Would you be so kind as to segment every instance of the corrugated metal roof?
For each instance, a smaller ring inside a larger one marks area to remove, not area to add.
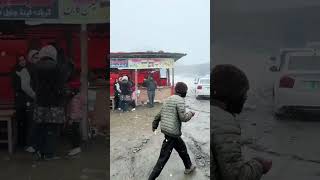
[[[183,57],[187,55],[188,54],[178,53],[173,53],[158,51],[160,52],[114,52],[110,53],[110,58],[172,58],[176,61],[177,61]]]

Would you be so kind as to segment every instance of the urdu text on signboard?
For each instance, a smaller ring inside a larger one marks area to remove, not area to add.
[[[23,20],[28,19],[57,19],[59,16],[59,5],[57,0],[0,0],[0,19],[19,19]]]
[[[63,0],[62,2],[61,0],[60,12],[60,16],[65,20],[84,23],[89,23],[94,20],[100,20],[104,22],[109,22],[109,20],[110,0]]]

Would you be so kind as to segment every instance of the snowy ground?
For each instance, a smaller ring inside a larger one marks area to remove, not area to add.
[[[113,112],[111,114],[111,127],[110,131],[111,139],[111,158],[110,156],[111,164],[111,179],[119,180],[126,179],[134,179],[138,180],[142,179],[146,179],[151,172],[159,156],[162,142],[164,138],[159,129],[157,130],[156,134],[152,133],[151,126],[152,121],[156,113],[160,111],[161,105],[158,105],[151,109],[144,107],[138,107],[136,112],[125,113]],[[197,112],[195,116],[190,122],[184,123],[182,128],[183,134],[182,138],[184,139],[187,145],[189,153],[193,162],[198,166],[197,170],[193,174],[188,176],[183,174],[184,168],[182,161],[176,151],[173,151],[171,157],[162,172],[159,178],[161,180],[173,179],[178,180],[192,179],[199,180],[205,180],[209,179],[210,168],[209,147],[210,139],[209,135],[210,131],[210,105],[209,100],[196,100],[194,94],[194,88],[192,84],[195,77],[186,77],[182,78],[176,75],[176,82],[181,81],[186,82],[189,86],[190,89],[186,101],[187,109]]]

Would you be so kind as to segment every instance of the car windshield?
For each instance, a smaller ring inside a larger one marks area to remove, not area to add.
[[[288,68],[289,70],[302,71],[320,71],[320,56],[292,56],[291,58],[290,56]]]
[[[200,84],[202,84],[209,85],[210,83],[210,79],[200,79]]]

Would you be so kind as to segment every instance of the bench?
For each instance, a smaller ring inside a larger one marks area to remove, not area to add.
[[[14,115],[15,111],[13,110],[0,110],[0,122],[6,122],[7,137],[6,139],[2,139],[1,138],[0,143],[4,143],[8,144],[8,150],[9,154],[12,154],[14,150],[14,147],[16,143],[16,138],[15,133],[16,135],[15,127],[16,127]]]

